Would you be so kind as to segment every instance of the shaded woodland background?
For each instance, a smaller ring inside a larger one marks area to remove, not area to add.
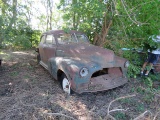
[[[0,69],[0,119],[4,120],[41,119],[49,120],[54,119],[64,120],[64,119],[95,120],[99,119],[104,120],[108,119],[125,120],[133,119],[138,120],[146,119],[149,120],[159,120],[160,116],[160,74],[151,74],[146,78],[141,78],[138,76],[142,64],[146,56],[145,52],[142,56],[132,49],[142,49],[146,52],[146,43],[151,47],[155,45],[148,36],[160,34],[160,0],[60,0],[59,2],[56,0],[0,0],[0,59],[3,59]],[[106,48],[113,50],[118,55],[126,58],[130,61],[130,65],[128,69],[128,76],[129,80],[127,84],[121,87],[112,90],[94,93],[85,93],[81,95],[74,94],[73,96],[67,96],[62,90],[57,81],[52,80],[52,78],[46,70],[36,63],[36,52],[33,50],[39,45],[41,33],[52,29],[79,30],[87,34],[91,43]],[[122,52],[122,48],[128,48],[128,50]]]
[[[160,30],[160,0],[98,0],[94,1],[90,0],[60,0],[60,3],[53,0],[0,0],[0,48],[7,49],[17,50],[24,49],[29,49],[37,47],[39,42],[41,33],[48,30],[54,29],[58,29],[71,30],[71,29],[78,30],[85,32],[89,38],[91,43],[96,45],[105,47],[114,50],[115,53],[124,57],[130,60],[131,64],[131,74],[128,76],[134,76],[139,68],[137,65],[141,65],[142,61],[138,59],[138,54],[132,54],[131,51],[126,51],[122,53],[121,48],[129,48],[134,49],[141,48],[145,49],[145,45],[147,42],[150,46],[154,45],[152,41],[147,39],[150,36],[159,34]],[[137,61],[133,66],[132,62],[133,58]]]
[[[94,44],[106,47],[115,50],[115,51],[123,47],[127,47],[134,48],[143,47],[149,36],[154,34],[158,34],[159,30],[160,22],[160,0],[103,0],[92,1],[90,0],[61,0],[59,4],[53,0],[41,0],[37,1],[31,0],[0,0],[0,44],[1,48],[11,47],[16,48],[29,48],[37,45],[39,41],[40,34],[45,31],[53,29],[69,29],[80,30],[86,33],[89,37],[91,42]],[[45,8],[43,13],[40,12],[40,8],[37,8],[38,5],[37,2],[41,3],[41,5]],[[35,23],[32,20],[34,15],[39,22]],[[34,24],[38,24],[36,28],[33,28],[33,24]]]

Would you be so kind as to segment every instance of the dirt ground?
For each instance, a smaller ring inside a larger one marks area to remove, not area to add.
[[[0,120],[108,120],[113,120],[111,119],[120,120],[160,120],[160,89],[157,88],[152,90],[148,89],[141,78],[135,79],[129,79],[128,83],[123,86],[110,90],[101,92],[77,94],[75,92],[73,95],[69,96],[63,92],[60,85],[58,81],[54,80],[50,74],[42,67],[36,62],[36,53],[34,50],[26,51],[17,51],[13,52],[4,50],[0,52],[0,56],[3,60],[2,66],[0,68]]]

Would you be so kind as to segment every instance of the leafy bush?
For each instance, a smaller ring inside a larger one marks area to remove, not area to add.
[[[128,68],[128,77],[132,77],[136,78],[137,76],[140,72],[142,66],[145,60],[146,56],[146,54],[142,54],[134,50],[128,50],[123,52],[123,57],[128,59],[130,62],[130,66]]]
[[[135,65],[131,63],[128,68],[127,75],[128,77],[132,77],[136,78],[137,76],[138,73],[139,75],[140,71],[140,67]]]

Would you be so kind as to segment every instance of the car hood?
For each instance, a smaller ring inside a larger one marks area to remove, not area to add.
[[[114,59],[114,52],[112,50],[104,49],[104,48],[92,45],[90,44],[82,43],[80,44],[69,44],[65,46],[61,47],[61,49],[58,48],[58,52],[59,50],[58,54],[57,52],[58,56],[65,57],[72,57],[80,59],[82,61],[88,60],[92,62],[96,62],[100,64],[113,63]]]

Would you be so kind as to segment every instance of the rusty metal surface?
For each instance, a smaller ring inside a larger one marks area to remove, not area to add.
[[[72,43],[61,44],[57,43],[59,42],[57,38],[56,39],[56,34],[62,33],[66,33],[65,32],[61,30],[57,30],[55,31],[50,31],[43,34],[43,35],[52,34],[54,38],[55,36],[56,44],[52,45],[46,45],[40,44],[39,49],[40,52],[43,51],[40,55],[43,60],[41,59],[41,63],[45,66],[56,80],[58,80],[58,72],[59,70],[65,73],[71,84],[71,88],[75,91],[79,93],[86,92],[93,92],[111,89],[122,85],[126,83],[127,81],[126,75],[127,69],[128,68],[124,68],[124,65],[127,60],[123,58],[116,56],[115,55],[113,51],[89,44],[88,42]],[[84,67],[88,69],[88,74],[84,77],[80,76],[80,70]],[[82,33],[77,31],[70,31],[69,33],[71,34]]]
[[[77,91],[80,93],[85,92],[93,92],[107,90],[118,87],[119,86],[123,85],[128,81],[127,78],[122,76],[122,73],[119,68],[110,68],[109,73],[104,75],[99,76],[91,78],[88,84],[80,84],[80,88],[79,89],[81,90]]]

